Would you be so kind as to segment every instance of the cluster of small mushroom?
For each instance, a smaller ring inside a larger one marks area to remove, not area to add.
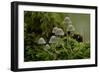
[[[57,36],[63,36],[64,35],[64,31],[60,28],[56,27],[54,27],[52,31],[52,33],[53,33]]]
[[[71,19],[69,17],[65,17],[64,21],[67,27],[67,31],[74,32],[75,30],[75,28],[73,27]]]
[[[54,36],[53,34],[50,38],[49,43],[49,44],[48,43],[47,45],[46,42],[43,37],[39,38],[38,43],[38,44],[42,44],[46,44],[46,45],[46,49],[47,47],[49,50],[50,46],[49,45],[50,44],[56,43],[58,39],[58,36],[63,36],[64,35],[64,31],[60,28],[56,27],[54,27],[52,31],[52,33],[56,34]]]
[[[54,27],[52,31],[52,33],[54,33],[53,37],[52,35],[49,42],[50,43],[56,43],[59,38],[57,37],[59,36],[63,36],[64,35],[64,31],[60,28],[56,27]]]
[[[49,44],[50,44],[58,42],[57,41],[59,36],[63,36],[65,34],[63,30],[63,29],[56,27],[54,27],[52,31],[53,34],[55,34],[51,36],[49,42],[49,43],[48,45],[46,42],[43,37],[39,38],[38,43],[39,44],[43,44],[47,46],[45,47],[49,49],[50,48]],[[72,32],[76,30],[75,29],[72,24],[72,22],[69,17],[65,17],[64,21],[67,27],[66,33],[68,31]]]

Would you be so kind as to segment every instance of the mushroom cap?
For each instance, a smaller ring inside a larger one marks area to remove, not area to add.
[[[45,42],[44,38],[41,37],[40,39],[39,37],[38,44],[46,44],[46,40]]]
[[[58,28],[55,33],[55,35],[60,35],[60,36],[64,35],[64,31],[60,28]]]
[[[64,21],[67,23],[71,21],[70,17],[65,17]]]
[[[50,41],[49,39],[49,43],[56,43],[57,41],[57,37],[55,36],[51,36]]]
[[[72,25],[72,21],[70,21],[66,24],[71,25]]]
[[[54,27],[52,31],[52,33],[55,33],[57,31],[58,27]]]
[[[45,47],[45,49],[50,49],[50,48],[49,44],[46,44]]]
[[[68,25],[67,30],[68,31],[75,31],[75,27],[74,29],[73,25]]]

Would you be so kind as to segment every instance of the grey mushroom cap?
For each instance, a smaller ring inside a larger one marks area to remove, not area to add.
[[[45,49],[50,49],[50,48],[49,44],[46,44],[45,47]]]
[[[75,27],[74,29],[73,25],[68,25],[67,30],[68,31],[75,31]]]
[[[59,27],[55,33],[55,35],[63,36],[64,35],[64,31],[60,28]]]
[[[58,29],[58,27],[54,27],[52,31],[52,33],[55,33]]]
[[[60,28],[56,27],[54,27],[52,31],[52,33],[54,33],[56,35],[64,35],[64,31]]]
[[[46,40],[45,42],[44,38],[41,37],[40,39],[39,37],[38,44],[46,44]]]
[[[57,41],[57,37],[55,36],[51,36],[50,41],[49,39],[49,43],[56,43]]]
[[[65,17],[64,21],[67,23],[71,21],[70,17]]]
[[[66,24],[71,25],[72,25],[72,21],[70,21]]]

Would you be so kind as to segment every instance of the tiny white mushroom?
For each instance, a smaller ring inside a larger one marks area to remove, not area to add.
[[[59,27],[55,33],[55,35],[62,36],[64,35],[64,31],[60,28]]]
[[[73,25],[68,25],[67,31],[70,36],[73,36],[75,31],[75,27],[74,29]]]
[[[57,31],[58,27],[54,27],[52,31],[52,33],[55,33]]]
[[[71,25],[72,25],[72,21],[70,21],[66,24]]]
[[[41,37],[40,39],[39,37],[38,44],[46,44],[46,40],[45,42],[44,38]]]
[[[45,49],[50,49],[50,48],[49,44],[46,44],[45,47]]]
[[[74,29],[73,25],[68,25],[67,30],[68,31],[75,31],[75,27]]]
[[[56,43],[57,41],[57,37],[55,36],[51,36],[50,41],[49,39],[49,43]]]
[[[64,21],[67,23],[71,21],[70,18],[71,17],[65,17]]]

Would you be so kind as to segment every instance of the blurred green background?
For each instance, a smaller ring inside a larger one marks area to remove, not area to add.
[[[90,14],[81,14],[77,13],[79,14],[75,13],[70,13],[66,14],[71,18],[73,24],[77,32],[81,34],[83,37],[84,42],[89,42],[90,40]]]

